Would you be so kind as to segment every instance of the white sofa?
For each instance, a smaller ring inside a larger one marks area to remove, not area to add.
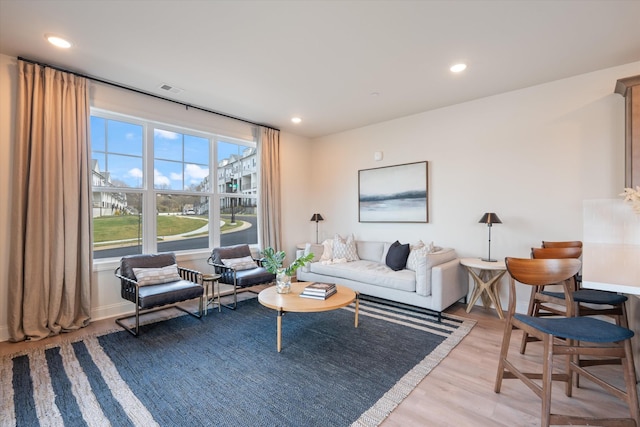
[[[314,281],[344,285],[362,294],[399,302],[425,308],[436,312],[440,315],[442,311],[468,294],[468,284],[454,249],[444,248],[426,254],[424,249],[415,253],[405,269],[394,271],[386,265],[386,256],[392,242],[355,241],[358,261],[338,262],[322,259],[325,246],[321,245],[307,244],[305,250],[299,250],[297,256],[307,253],[314,253],[314,260],[297,270],[297,280],[302,281]]]

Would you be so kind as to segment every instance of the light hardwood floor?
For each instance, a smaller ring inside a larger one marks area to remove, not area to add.
[[[463,304],[457,304],[448,309],[448,313],[476,320],[477,324],[462,341],[413,391],[391,414],[383,423],[383,427],[430,426],[540,426],[540,399],[518,380],[504,380],[500,394],[493,392],[497,366],[497,360],[503,332],[503,321],[499,320],[495,311],[476,306],[468,315]],[[628,415],[628,409],[622,401],[605,393],[587,380],[581,380],[581,389],[574,389],[573,398],[566,398],[562,384],[554,384],[552,412],[579,415],[590,414],[596,416],[620,417]],[[0,355],[10,354],[39,346],[53,345],[61,340],[76,339],[88,334],[115,329],[113,318],[94,322],[87,328],[37,342],[10,343],[0,342]],[[536,343],[529,344],[526,355],[520,356],[518,352],[520,333],[515,331],[510,350],[523,364],[539,367],[541,345]],[[602,366],[599,371],[622,387],[623,381],[620,367]]]

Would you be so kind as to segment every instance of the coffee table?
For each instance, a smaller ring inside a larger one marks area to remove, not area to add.
[[[359,300],[358,293],[344,286],[336,285],[337,292],[325,300],[321,300],[299,297],[304,289],[311,282],[297,282],[291,284],[291,292],[287,294],[277,294],[275,285],[259,292],[258,299],[261,304],[266,307],[277,311],[277,352],[281,351],[282,316],[287,312],[319,312],[332,310],[347,306],[355,301],[355,319],[354,324],[357,329],[358,325]]]

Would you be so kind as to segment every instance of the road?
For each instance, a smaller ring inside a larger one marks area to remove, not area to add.
[[[227,233],[221,235],[221,246],[227,246],[244,243],[251,244],[257,243],[257,238],[256,227],[257,219],[255,215],[251,216],[235,215],[240,220],[250,223],[251,227],[240,230]],[[158,242],[158,252],[172,252],[192,249],[209,248],[208,236],[200,237],[188,238],[163,242]],[[118,258],[123,256],[141,253],[141,246],[127,246],[129,247],[110,248],[94,251],[94,259],[114,258]]]

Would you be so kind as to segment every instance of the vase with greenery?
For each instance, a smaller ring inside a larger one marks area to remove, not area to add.
[[[291,289],[291,276],[295,273],[297,269],[313,259],[314,255],[312,253],[299,257],[287,267],[284,267],[284,262],[286,255],[284,251],[276,251],[272,248],[268,246],[263,253],[262,264],[265,269],[271,273],[276,275],[276,291],[279,293],[289,293]]]

